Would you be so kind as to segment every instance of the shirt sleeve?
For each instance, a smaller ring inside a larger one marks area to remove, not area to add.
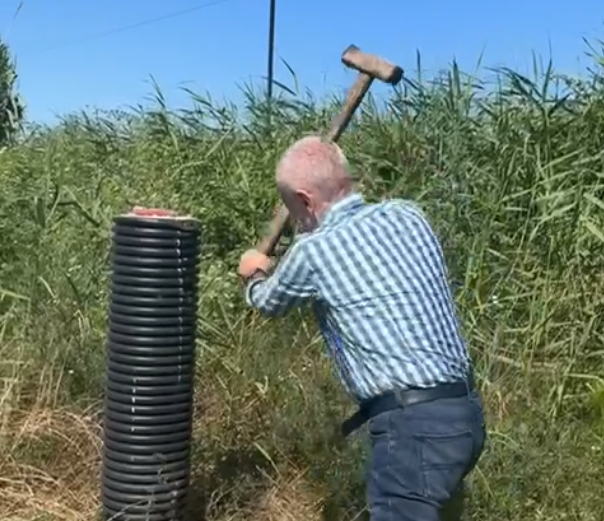
[[[262,314],[268,316],[284,316],[291,309],[302,304],[315,295],[314,275],[310,265],[304,241],[299,241],[292,245],[271,276],[264,279],[257,279],[248,283],[245,294],[247,303],[258,310]]]

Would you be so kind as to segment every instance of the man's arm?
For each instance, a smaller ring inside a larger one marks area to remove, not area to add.
[[[268,316],[284,316],[290,309],[301,304],[315,294],[314,278],[307,254],[308,250],[305,246],[304,240],[294,243],[277,267],[271,276],[257,278],[248,283],[245,294],[247,303],[258,310],[262,314]]]

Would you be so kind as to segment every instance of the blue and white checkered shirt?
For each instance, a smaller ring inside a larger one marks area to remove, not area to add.
[[[322,334],[346,390],[358,402],[396,388],[425,387],[467,379],[470,363],[447,279],[447,270],[440,245],[423,213],[412,202],[397,200],[368,205],[359,194],[352,194],[337,203],[329,210],[319,228],[312,233],[299,236],[270,277],[249,282],[246,292],[247,302],[265,316],[283,316],[293,307],[308,300],[312,301]]]

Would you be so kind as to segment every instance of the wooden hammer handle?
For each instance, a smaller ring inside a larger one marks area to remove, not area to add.
[[[282,204],[277,207],[277,209],[274,217],[271,222],[268,234],[256,245],[256,250],[268,256],[272,255],[282,235],[288,224],[289,218],[289,210]]]
[[[331,123],[330,129],[325,138],[329,142],[337,142],[350,123],[353,115],[360,105],[364,97],[368,91],[373,81],[373,77],[364,73],[358,75],[354,84],[349,90],[345,101],[341,110]]]
[[[349,124],[354,113],[359,106],[370,87],[374,77],[364,73],[360,73],[355,82],[348,92],[346,99],[341,110],[333,120],[329,131],[324,138],[328,142],[337,142]],[[257,244],[256,250],[268,256],[272,255],[289,221],[289,213],[287,209],[284,205],[279,205],[270,226],[269,233]]]

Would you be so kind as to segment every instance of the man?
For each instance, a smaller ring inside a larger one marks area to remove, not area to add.
[[[407,201],[390,201],[368,205],[354,189],[345,158],[337,146],[309,136],[295,143],[283,156],[277,167],[276,178],[279,194],[302,232],[272,274],[269,258],[252,249],[241,257],[239,273],[247,282],[246,301],[266,316],[283,316],[292,308],[310,300],[344,387],[359,406],[359,412],[342,424],[345,436],[367,421],[372,448],[367,494],[372,521],[436,521],[480,456],[486,439],[482,404],[474,387],[471,364],[457,320],[440,245],[420,210]]]

